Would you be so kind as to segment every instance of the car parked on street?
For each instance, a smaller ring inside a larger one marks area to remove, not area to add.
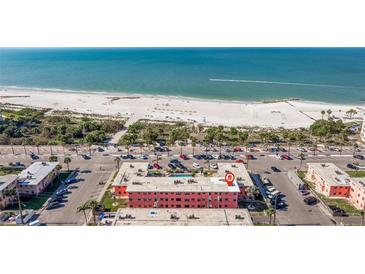
[[[353,154],[353,158],[361,160],[365,160],[365,157],[364,156],[359,154],[355,154],[354,156]]]
[[[314,205],[318,203],[318,199],[312,196],[310,196],[306,198],[303,200],[307,205]]]

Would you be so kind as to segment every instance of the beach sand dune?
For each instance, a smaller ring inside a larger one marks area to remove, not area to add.
[[[148,119],[195,122],[210,125],[239,126],[278,128],[278,127],[291,128],[307,127],[316,119],[321,119],[321,110],[331,109],[334,116],[340,118],[346,117],[345,112],[351,108],[356,108],[359,112],[364,111],[363,107],[298,101],[284,102],[262,103],[253,103],[190,99],[161,96],[135,96],[127,95],[119,96],[102,93],[87,93],[43,91],[37,90],[8,89],[0,91],[0,103],[6,103],[22,105],[33,107],[50,108],[54,110],[65,110],[83,113],[130,117],[131,115]],[[119,97],[124,99],[116,99]]]

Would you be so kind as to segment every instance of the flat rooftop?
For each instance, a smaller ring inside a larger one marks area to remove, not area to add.
[[[135,225],[164,226],[227,226],[231,225],[238,226],[252,226],[253,224],[249,213],[247,209],[185,209],[187,208],[179,209],[143,208],[124,208],[118,210],[114,218],[110,219],[106,218],[106,220],[112,221],[112,225],[116,226]]]
[[[31,185],[37,185],[47,176],[54,170],[59,163],[60,162],[34,162],[34,163],[20,173],[18,177],[19,177],[19,185],[24,185],[22,186]]]
[[[3,175],[5,176],[0,176],[0,192],[2,191],[16,180],[18,176],[16,175]]]
[[[352,181],[360,186],[365,192],[365,176],[364,178],[360,178],[352,177],[351,179]]]
[[[345,172],[332,163],[307,163],[308,167],[313,169],[317,175],[318,175],[327,183],[334,186],[349,186],[351,181],[351,179],[349,175]]]
[[[239,185],[249,186],[253,186],[253,183],[245,167],[242,163],[218,163],[218,169],[216,174],[211,177],[206,177],[198,175],[194,177],[169,177],[165,176],[161,177],[152,176],[148,176],[148,163],[141,163],[130,162],[126,163],[123,163],[113,183],[113,186],[127,186],[127,191],[130,192],[239,192]],[[236,176],[232,186],[228,186],[224,178],[226,172],[232,172]]]

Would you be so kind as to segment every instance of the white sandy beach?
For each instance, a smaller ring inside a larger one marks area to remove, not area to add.
[[[311,102],[295,101],[271,103],[251,103],[192,99],[161,96],[150,96],[112,93],[89,93],[63,92],[22,89],[8,89],[0,89],[0,103],[17,104],[32,107],[51,108],[55,110],[66,110],[83,113],[109,115],[127,117],[133,117],[133,121],[143,118],[154,120],[181,121],[195,122],[210,125],[239,126],[254,126],[272,128],[284,127],[288,129],[292,128],[307,127],[316,119],[321,119],[321,110],[331,109],[334,116],[341,118],[347,117],[345,112],[351,108],[355,109],[360,113],[357,115],[360,120],[365,107]]]

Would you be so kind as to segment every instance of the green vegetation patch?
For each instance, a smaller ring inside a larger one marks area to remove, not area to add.
[[[107,190],[104,195],[101,201],[101,203],[104,207],[106,212],[116,212],[119,208],[123,208],[127,207],[128,203],[128,199],[126,198],[121,198],[117,197],[109,190]]]
[[[350,170],[345,172],[351,177],[365,177],[365,172],[364,170],[358,171],[360,170]]]
[[[45,115],[47,110],[38,110],[29,108],[25,108],[20,110],[0,110],[5,118],[0,125],[0,144],[5,145],[13,144],[16,145],[52,145],[75,144],[81,144],[85,143],[92,144],[99,144],[114,133],[122,129],[124,125],[124,120],[103,119],[86,117],[78,117],[70,115]]]
[[[0,176],[7,175],[16,175],[20,173],[24,168],[18,167],[20,168],[16,167],[12,167],[4,166],[0,165]]]

